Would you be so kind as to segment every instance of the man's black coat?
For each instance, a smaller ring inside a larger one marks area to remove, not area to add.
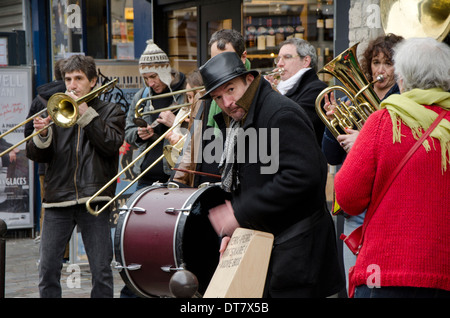
[[[294,101],[304,109],[313,124],[317,141],[321,146],[325,126],[321,119],[318,116],[315,109],[315,102],[317,97],[327,86],[324,82],[320,81],[317,75],[315,70],[310,69],[302,75],[300,79],[285,95]]]
[[[327,179],[327,164],[315,137],[313,126],[305,111],[290,99],[273,90],[268,82],[261,78],[254,99],[248,102],[251,106],[242,127],[245,132],[256,131],[258,136],[257,150],[254,143],[247,143],[245,149],[246,161],[238,163],[239,188],[232,195],[232,203],[236,218],[241,227],[273,233],[275,238],[267,280],[266,296],[277,297],[324,297],[337,292],[343,287],[343,282],[338,266],[336,239],[333,222],[326,206],[325,188]],[[265,154],[272,156],[272,167],[268,173],[262,173],[261,168],[268,168],[271,163],[263,164]],[[249,151],[258,151],[256,162],[249,160]],[[296,226],[300,220],[309,220],[306,226],[296,230]],[[278,165],[275,164],[275,156],[278,156]],[[291,235],[287,240],[286,231]],[[267,138],[262,137],[265,130]],[[278,134],[279,138],[271,139]]]

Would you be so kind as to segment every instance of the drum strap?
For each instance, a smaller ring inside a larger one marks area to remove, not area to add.
[[[279,245],[298,235],[307,231],[313,228],[322,218],[325,214],[326,209],[321,208],[316,211],[310,216],[296,223],[275,237],[274,242],[274,246]]]

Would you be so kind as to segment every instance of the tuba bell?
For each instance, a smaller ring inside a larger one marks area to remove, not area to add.
[[[328,87],[317,96],[315,104],[316,111],[318,115],[330,131],[333,133],[334,137],[346,133],[345,128],[361,129],[364,122],[368,117],[372,113],[378,109],[380,101],[372,87],[373,83],[384,80],[381,75],[374,82],[369,82],[363,73],[356,57],[356,50],[359,42],[343,52],[323,67],[318,73],[327,73],[337,78],[344,86],[337,85]],[[327,117],[321,105],[323,99],[325,95],[336,90],[340,91],[350,99],[351,103],[350,107],[341,101],[336,105],[334,116],[331,120]]]

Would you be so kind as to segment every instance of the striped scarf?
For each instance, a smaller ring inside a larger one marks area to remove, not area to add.
[[[237,141],[239,130],[241,126],[239,121],[230,120],[230,126],[227,130],[227,134],[225,142],[224,150],[222,154],[221,161],[219,165],[219,169],[222,170],[222,175],[221,186],[223,190],[227,192],[231,192],[235,190],[239,184],[236,168],[235,162],[236,156],[236,149]]]

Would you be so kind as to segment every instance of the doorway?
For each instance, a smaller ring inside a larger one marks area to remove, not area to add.
[[[242,33],[242,7],[241,0],[227,0],[229,1],[219,3],[207,4],[200,6],[200,46],[199,61],[200,65],[204,64],[210,57],[208,43],[211,36],[215,31],[225,28],[226,29],[234,29]]]

